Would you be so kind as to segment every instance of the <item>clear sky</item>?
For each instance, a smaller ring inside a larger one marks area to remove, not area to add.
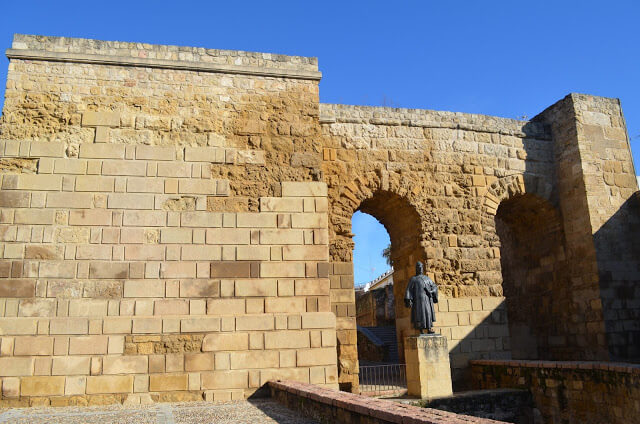
[[[621,98],[637,169],[640,164],[640,2],[636,0],[438,1],[429,0],[367,1],[200,1],[126,1],[112,0],[105,2],[67,1],[0,0],[0,46],[9,49],[13,33],[24,33],[268,52],[318,57],[323,79],[320,85],[320,99],[326,103],[380,105],[477,113],[514,118],[532,117],[570,92],[578,92]],[[356,270],[369,268],[367,261],[385,246],[371,245],[368,251],[356,258]],[[0,81],[5,81],[8,60],[4,56],[0,60]],[[4,84],[0,84],[0,98],[4,100]],[[362,282],[375,277],[366,275]]]
[[[352,219],[352,233],[355,235],[354,240],[355,244],[354,253],[354,279],[356,286],[364,284],[374,279],[389,269],[385,259],[381,255],[383,249],[389,245],[390,241],[389,235],[383,225],[372,216],[358,211],[354,215]]]

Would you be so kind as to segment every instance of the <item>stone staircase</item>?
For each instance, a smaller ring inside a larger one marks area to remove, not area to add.
[[[384,349],[384,355],[383,362],[388,363],[399,363],[399,358],[398,347],[397,343],[396,330],[395,326],[364,327],[359,326],[358,331],[376,345],[381,345]]]

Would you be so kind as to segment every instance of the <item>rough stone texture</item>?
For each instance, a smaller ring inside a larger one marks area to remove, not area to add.
[[[248,396],[269,378],[291,378],[306,382],[322,374],[327,386],[358,391],[358,371],[351,218],[357,209],[373,215],[384,224],[391,238],[395,299],[401,299],[416,260],[421,260],[441,291],[437,328],[448,340],[454,384],[459,388],[470,385],[469,360],[484,358],[599,359],[637,357],[637,245],[632,229],[638,226],[636,186],[624,122],[618,100],[571,94],[529,122],[459,113],[319,104],[316,59],[252,53],[62,38],[16,35],[11,51],[5,103],[0,124],[0,351],[3,357],[27,360],[8,384],[8,393],[19,393],[21,378],[36,377],[78,397],[88,383],[74,375],[62,385],[49,374],[54,356],[93,355],[87,378],[104,374],[104,355],[145,356],[148,372],[122,373],[134,377],[132,392],[148,393],[151,373],[175,376],[180,390],[152,393],[154,400],[201,396],[208,390],[225,390],[229,396]],[[15,355],[15,340],[23,336],[53,338],[53,355]],[[407,309],[396,301],[396,325],[401,356],[405,338],[413,334]],[[246,335],[248,344],[231,338],[229,349],[204,350],[220,344],[209,336],[221,333]],[[214,353],[189,364],[213,364],[213,370],[186,371],[185,354]],[[306,333],[310,345],[291,337],[297,347],[278,346],[289,338],[266,335],[281,331]],[[122,393],[95,394],[106,402],[124,400]],[[246,367],[261,350],[267,352],[258,368]],[[122,363],[123,370],[142,370],[144,362]],[[32,396],[26,403],[37,404],[42,397]]]
[[[638,423],[640,414],[640,365],[606,362],[589,362],[515,361],[479,360],[472,362],[473,384],[476,389],[515,388],[528,389],[532,394],[536,408],[540,411],[545,423]]]
[[[349,300],[340,297],[352,278],[352,244],[350,218],[357,209],[375,216],[386,227],[391,239],[395,299],[401,299],[416,260],[422,259],[443,294],[456,298],[454,311],[476,311],[476,304],[459,298],[480,296],[490,304],[504,295],[504,316],[489,313],[490,325],[505,324],[509,313],[508,331],[493,326],[491,333],[504,335],[503,343],[495,345],[485,340],[461,342],[452,353],[452,369],[459,388],[465,387],[466,362],[472,358],[505,357],[559,359],[602,359],[617,351],[630,360],[636,334],[632,323],[639,306],[625,299],[632,295],[636,273],[610,255],[610,245],[620,240],[615,249],[633,261],[636,245],[622,219],[632,214],[634,202],[623,203],[637,188],[624,124],[618,100],[571,94],[530,122],[444,112],[331,105],[321,105],[321,119],[325,141],[323,168],[329,189],[330,249],[332,264],[332,307],[338,316],[340,332],[352,331],[354,311],[349,310]],[[582,159],[579,153],[584,139],[575,137],[582,109],[600,113],[596,134],[603,134],[595,150],[607,155],[610,187],[604,181],[605,159],[594,154]],[[610,217],[622,207],[618,225],[610,225],[612,234],[598,248],[599,233],[590,223],[596,211],[590,212],[585,200],[608,205],[599,216]],[[400,352],[405,338],[412,333],[407,309],[396,301],[396,323]],[[354,345],[339,343],[341,375],[347,375],[355,357]],[[618,282],[607,283],[608,272],[596,272],[604,261],[617,268]],[[483,337],[465,317],[458,325],[472,325],[465,333]],[[603,303],[610,318],[606,334],[603,321]],[[476,325],[482,322],[481,314],[470,314]],[[585,180],[594,186],[585,189]],[[614,170],[620,173],[616,184]]]

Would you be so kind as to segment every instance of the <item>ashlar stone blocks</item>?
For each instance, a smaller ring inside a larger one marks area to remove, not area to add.
[[[329,279],[318,279],[318,268],[328,263],[328,239],[305,238],[305,233],[327,228],[326,210],[304,209],[303,202],[311,196],[327,195],[324,183],[296,183],[281,191],[292,195],[268,198],[286,204],[300,202],[300,207],[269,209],[249,212],[196,210],[165,207],[167,178],[178,179],[178,197],[181,192],[195,196],[219,196],[217,180],[190,173],[192,163],[179,158],[201,162],[210,160],[193,152],[177,154],[176,148],[140,146],[138,153],[126,154],[127,146],[110,143],[80,148],[80,157],[65,157],[50,175],[38,173],[4,181],[3,193],[45,194],[36,208],[29,201],[3,202],[2,211],[12,211],[12,220],[0,224],[6,240],[2,263],[10,266],[0,282],[2,300],[0,376],[6,379],[3,398],[33,399],[37,397],[80,396],[88,398],[110,394],[193,392],[202,397],[214,390],[214,398],[245,396],[256,390],[265,378],[295,378],[335,387],[335,377],[325,379],[325,367],[329,376],[337,375],[335,341],[331,336],[313,344],[311,330],[335,331],[335,317],[329,311]],[[158,160],[170,161],[190,172],[146,176],[148,169],[160,169]],[[65,156],[61,151],[39,147],[29,151]],[[115,120],[100,121],[96,115],[86,122],[111,127]],[[309,308],[309,299],[323,299],[324,309]],[[16,259],[30,272],[11,273]],[[94,174],[87,175],[87,159],[92,160]],[[61,192],[65,178],[76,180]],[[42,229],[42,237],[30,238],[36,228]],[[258,373],[250,381],[249,371]],[[277,223],[289,223],[280,230]],[[269,370],[261,380],[261,370]],[[322,379],[316,370],[322,366]]]

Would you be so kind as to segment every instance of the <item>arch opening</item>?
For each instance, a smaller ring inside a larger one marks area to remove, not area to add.
[[[389,252],[390,240],[387,232],[383,225],[372,216],[357,210],[353,215],[352,224],[353,239],[355,243],[353,260],[354,270],[356,313],[358,358],[360,366],[374,366],[399,362],[395,330],[395,304],[393,290],[393,271],[391,267],[390,257],[382,255],[385,251]],[[361,368],[360,377],[362,392],[369,392],[367,388],[362,386],[367,384]]]
[[[557,209],[544,199],[532,194],[523,194],[514,196],[500,203],[495,218],[496,230],[500,243],[500,262],[503,280],[503,290],[506,301],[511,347],[511,354],[514,359],[547,359],[565,344],[562,327],[568,323],[556,322],[553,317],[557,315],[558,308],[569,308],[568,295],[564,279],[568,277],[565,273],[567,268],[566,263],[562,222]]]
[[[424,250],[420,244],[422,231],[420,215],[407,199],[391,192],[385,191],[378,191],[362,202],[357,210],[368,214],[379,220],[388,232],[391,243],[390,255],[391,263],[394,269],[394,281],[393,290],[395,313],[396,337],[397,341],[399,361],[404,363],[404,339],[414,332],[411,326],[409,310],[405,307],[403,299],[409,278],[415,273],[415,263],[419,260],[424,261]]]
[[[351,225],[351,219],[354,213],[358,211],[371,215],[382,224],[388,233],[391,244],[390,258],[394,271],[393,278],[394,282],[393,291],[397,349],[400,363],[404,362],[403,340],[407,335],[412,334],[409,311],[404,307],[403,299],[408,279],[414,273],[416,260],[424,260],[424,253],[420,243],[421,237],[421,223],[420,216],[408,199],[393,192],[382,190],[360,191],[357,201],[350,201],[339,204],[334,213],[331,255],[334,275],[331,276],[332,299],[331,306],[337,317],[338,323],[338,341],[337,346],[339,369],[339,382],[341,390],[358,391],[358,359],[356,330],[354,288],[350,289],[351,300],[345,300],[349,297],[344,285],[339,285],[345,275],[337,275],[338,271],[347,273],[347,268],[353,273],[353,263],[354,243]]]

